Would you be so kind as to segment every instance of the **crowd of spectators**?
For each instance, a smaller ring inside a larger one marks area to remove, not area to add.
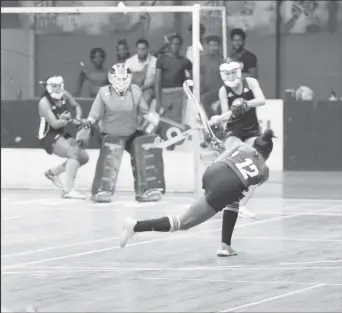
[[[164,45],[155,53],[150,52],[150,45],[147,39],[138,39],[135,46],[135,54],[131,55],[129,47],[125,39],[119,41],[116,48],[117,62],[126,63],[133,73],[133,83],[137,85],[142,89],[144,97],[151,109],[160,113],[178,123],[184,123],[185,102],[182,86],[185,80],[192,77],[192,45],[183,50],[183,38],[179,35],[174,33],[164,37]],[[220,113],[219,92],[222,82],[219,71],[219,66],[225,61],[222,52],[222,39],[216,35],[206,35],[206,30],[203,24],[200,24],[200,40],[203,48],[200,54],[200,77],[201,103],[208,117]],[[80,95],[84,82],[88,81],[88,91],[89,97],[94,98],[99,88],[107,84],[107,70],[104,66],[106,54],[102,48],[95,48],[90,51],[91,69],[81,70],[75,95]],[[233,29],[230,34],[231,48],[228,59],[233,59],[241,62],[244,76],[257,77],[257,58],[253,53],[245,49],[246,35],[242,29]],[[188,30],[192,33],[192,25]],[[185,56],[180,51],[186,51]]]

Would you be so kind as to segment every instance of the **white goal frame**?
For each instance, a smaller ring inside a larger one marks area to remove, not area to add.
[[[222,11],[222,33],[223,51],[224,57],[227,57],[227,39],[226,16],[226,7],[216,7],[202,6],[199,4],[195,4],[191,6],[134,6],[116,7],[112,6],[106,7],[27,7],[1,7],[1,14],[49,14],[76,13],[140,13],[144,12],[149,13],[192,13],[192,36],[193,54],[192,58],[193,62],[193,79],[194,85],[193,90],[196,100],[200,103],[200,51],[201,47],[200,42],[200,25],[201,11],[203,10]],[[198,135],[193,135],[194,153],[194,193],[198,196],[201,189],[201,175],[199,139]],[[193,116],[193,126],[195,123],[195,113]]]

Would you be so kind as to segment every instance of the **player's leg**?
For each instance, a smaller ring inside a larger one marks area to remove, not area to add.
[[[172,232],[180,230],[187,230],[191,228],[201,224],[209,219],[217,213],[210,205],[207,201],[205,196],[203,196],[195,202],[186,212],[179,216],[165,216],[160,218],[138,221],[128,218],[126,219],[120,241],[120,246],[125,247],[129,239],[132,238],[135,233],[156,231],[157,232]]]
[[[95,174],[92,185],[92,200],[95,202],[107,202],[107,203],[112,201],[112,197],[115,191],[116,183],[122,159],[124,151],[125,144],[125,140],[120,138],[114,137],[104,134],[102,137],[101,147],[96,167]]]
[[[60,175],[65,172],[66,166],[66,162],[63,162],[57,166],[46,171],[45,171],[44,175],[47,176],[45,177],[52,181],[57,188],[61,189],[63,188],[62,183],[59,177],[59,175]]]
[[[121,247],[124,247],[129,239],[137,232],[155,231],[164,232],[183,230],[187,230],[201,224],[209,219],[228,205],[238,200],[238,197],[245,188],[244,186],[232,169],[219,163],[215,163],[207,168],[203,176],[203,183],[204,195],[193,204],[189,209],[179,216],[167,217],[167,216],[157,219],[141,221],[136,221],[132,219],[127,219],[123,230],[120,242]],[[234,185],[230,185],[231,180],[231,175],[237,178],[237,184]]]
[[[59,137],[56,141],[52,146],[52,153],[63,158],[67,158],[65,169],[65,180],[63,186],[63,198],[75,198],[84,199],[85,196],[75,191],[74,188],[76,175],[79,168],[80,167],[88,162],[89,157],[86,151],[80,148],[77,144],[75,139],[71,138],[67,139],[63,137]]]
[[[165,189],[164,168],[162,151],[159,149],[145,149],[144,146],[153,143],[156,138],[156,135],[146,135],[141,131],[136,131],[126,142],[126,150],[131,156],[131,162],[134,181],[134,187],[137,201],[144,202],[158,201],[162,199],[162,194],[165,193]],[[150,156],[147,158],[145,157],[146,153]]]
[[[226,207],[223,212],[222,223],[221,240],[221,244],[217,252],[217,256],[225,257],[228,256],[232,256],[237,255],[236,251],[231,247],[231,241],[236,222],[238,217],[239,211],[239,204],[240,203],[236,202]]]
[[[63,188],[62,183],[59,177],[59,175],[63,173],[65,169],[66,162],[63,162],[63,163],[54,168],[51,168],[44,172],[45,177],[52,181],[55,186],[60,189],[62,189]],[[45,151],[49,154],[51,155],[53,152],[53,146],[56,141],[61,135],[56,132],[52,131],[50,131],[45,137],[40,140],[40,144]]]

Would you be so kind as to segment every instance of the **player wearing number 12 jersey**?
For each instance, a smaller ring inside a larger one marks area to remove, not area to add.
[[[137,232],[157,231],[160,232],[171,232],[179,230],[187,230],[203,223],[228,206],[239,202],[244,196],[244,194],[251,186],[263,184],[268,178],[269,174],[269,170],[265,163],[269,156],[273,148],[273,130],[267,130],[255,140],[253,146],[242,143],[237,147],[235,151],[225,152],[211,165],[206,169],[202,179],[204,193],[202,197],[180,216],[167,216],[160,218],[141,221],[136,221],[130,218],[127,218],[121,235],[120,246],[124,247],[129,239]]]

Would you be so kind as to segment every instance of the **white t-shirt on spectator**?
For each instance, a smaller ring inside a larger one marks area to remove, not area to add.
[[[146,85],[154,81],[155,77],[157,59],[156,57],[149,54],[149,55],[146,60],[146,61],[141,62],[139,59],[137,54],[136,54],[131,57],[127,59],[125,63],[128,68],[134,73],[135,72],[142,72],[144,71],[146,66],[147,66],[146,77],[144,83]]]

